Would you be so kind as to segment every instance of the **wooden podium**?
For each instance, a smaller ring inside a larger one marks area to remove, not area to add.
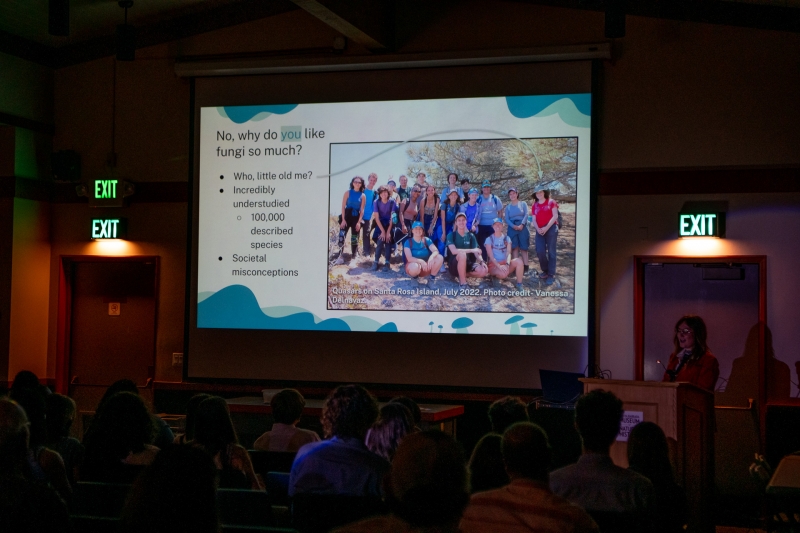
[[[687,492],[689,531],[713,532],[715,528],[712,511],[714,487],[714,398],[712,393],[688,383],[673,383],[583,378],[584,392],[600,389],[612,392],[623,401],[624,411],[642,414],[643,421],[655,422],[666,434],[677,481]],[[611,456],[615,464],[627,468],[627,442],[618,439],[611,447]]]

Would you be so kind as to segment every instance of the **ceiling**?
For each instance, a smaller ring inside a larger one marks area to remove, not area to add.
[[[375,1],[371,0],[134,0],[134,6],[128,10],[128,22],[137,28],[137,47],[154,45],[303,8],[348,38],[374,51],[390,51],[399,47],[398,20],[408,20],[409,14],[437,10],[457,9],[459,2],[455,0],[422,1],[418,0]],[[1,0],[0,5],[0,51],[56,68],[114,54],[114,37],[116,26],[123,23],[124,11],[115,0],[70,0],[69,37],[55,37],[48,34],[48,0]],[[800,0],[509,0],[518,2],[597,11],[602,11],[613,6],[632,15],[793,32],[800,32]]]

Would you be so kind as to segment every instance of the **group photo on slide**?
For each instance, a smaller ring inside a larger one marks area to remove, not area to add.
[[[328,253],[328,309],[559,313],[574,313],[575,253],[578,143],[575,137],[558,138],[449,140],[399,143],[335,143],[330,146]]]

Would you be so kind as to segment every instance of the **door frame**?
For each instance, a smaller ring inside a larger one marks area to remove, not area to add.
[[[72,268],[75,263],[139,263],[152,262],[155,266],[155,285],[154,289],[155,303],[153,358],[152,364],[155,368],[157,342],[160,275],[160,256],[146,256],[142,255],[130,256],[64,255],[60,255],[59,261],[58,298],[56,330],[56,355],[55,386],[57,392],[65,395],[69,393],[70,354],[71,340],[71,317],[73,289],[72,284]]]
[[[644,380],[644,269],[646,265],[654,263],[690,264],[697,263],[736,263],[757,264],[759,268],[758,325],[759,338],[758,349],[758,387],[757,410],[759,423],[760,443],[760,452],[763,453],[766,435],[765,417],[767,408],[766,387],[766,351],[765,347],[767,314],[766,288],[767,278],[767,256],[759,255],[691,256],[638,256],[634,257],[634,339],[635,361],[635,380]]]

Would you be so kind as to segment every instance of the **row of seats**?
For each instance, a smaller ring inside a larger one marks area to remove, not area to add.
[[[305,494],[296,496],[290,500],[287,495],[288,473],[269,472],[267,476],[267,492],[238,489],[217,489],[217,499],[220,521],[225,532],[234,527],[274,528],[263,531],[282,531],[275,528],[278,522],[273,512],[273,506],[288,506],[291,518],[291,523],[298,531],[311,533],[324,532],[338,526],[358,520],[364,517],[387,512],[385,505],[380,499],[358,496]],[[111,531],[122,511],[130,485],[89,482],[78,482],[75,488],[71,514],[77,532]]]

